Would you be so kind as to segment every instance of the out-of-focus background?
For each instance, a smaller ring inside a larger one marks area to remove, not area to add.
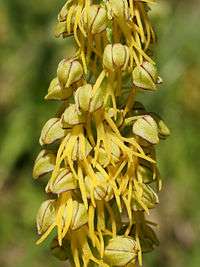
[[[45,121],[55,113],[58,104],[42,101],[50,81],[54,76],[58,62],[66,55],[71,53],[70,41],[54,39],[52,32],[58,11],[63,4],[64,0],[51,1],[47,0],[5,0],[0,2],[0,148],[0,267],[35,267],[46,266],[50,267],[65,266],[50,255],[48,248],[48,241],[40,247],[35,246],[36,235],[35,222],[35,215],[41,201],[45,199],[44,188],[42,181],[38,183],[32,180],[32,167],[34,159],[39,151],[38,140],[41,128]],[[152,16],[159,37],[159,41],[155,48],[161,74],[165,82],[159,91],[153,94],[144,93],[140,96],[149,108],[161,114],[171,128],[171,137],[166,141],[161,143],[158,152],[159,163],[164,182],[164,188],[160,197],[161,203],[154,213],[155,220],[160,223],[159,233],[161,244],[159,248],[151,254],[145,256],[144,267],[181,267],[185,266],[200,267],[200,177],[200,110],[200,22],[199,18],[200,6],[199,1],[162,1],[153,7]]]

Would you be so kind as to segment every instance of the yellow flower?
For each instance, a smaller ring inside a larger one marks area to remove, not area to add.
[[[45,174],[50,176],[46,189],[46,193],[51,193],[54,197],[50,200],[43,202],[38,212],[37,219],[37,225],[40,238],[37,243],[43,242],[55,228],[55,238],[52,243],[52,253],[61,260],[70,260],[73,266],[79,267],[96,266],[134,266],[138,262],[142,265],[142,253],[152,250],[158,243],[157,239],[149,221],[144,218],[159,202],[153,183],[157,184],[157,188],[161,189],[161,181],[156,162],[155,145],[169,135],[169,130],[161,118],[153,112],[148,112],[142,104],[136,101],[136,94],[139,89],[154,90],[161,81],[154,62],[147,54],[150,44],[154,42],[155,35],[149,20],[146,5],[153,1],[147,0],[139,1],[115,0],[103,1],[77,0],[69,0],[60,11],[55,32],[57,37],[73,35],[78,48],[74,57],[68,59],[64,58],[59,64],[57,70],[57,76],[51,83],[45,100],[62,100],[62,108],[58,115],[47,121],[42,130],[40,144],[44,147],[38,156],[35,162],[33,173],[35,179]]]

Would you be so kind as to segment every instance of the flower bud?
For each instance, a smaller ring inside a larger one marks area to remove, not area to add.
[[[167,138],[170,134],[170,130],[169,129],[160,116],[156,114],[151,112],[150,114],[156,122],[158,127],[158,129],[159,137],[163,139]]]
[[[152,78],[154,82],[159,84],[159,83],[163,82],[162,81],[161,77],[158,76],[158,71],[155,65],[152,64],[147,61],[144,61],[142,64],[142,66],[149,74]]]
[[[137,66],[135,67],[132,74],[133,78],[133,84],[138,87],[142,89],[151,90],[155,90],[157,89],[156,84],[157,84],[161,83],[161,79],[158,75],[157,69],[154,65],[146,61],[141,64],[143,65]]]
[[[105,30],[108,24],[107,13],[104,7],[103,7],[99,5],[91,5],[88,11],[88,15],[85,9],[83,15],[83,22],[84,26],[87,25],[87,31],[93,34],[97,34],[100,33]]]
[[[52,171],[53,171],[55,164],[56,160],[56,156],[53,152],[46,150],[42,150],[37,157],[35,161],[35,162],[33,170],[33,177],[36,179],[43,175]]]
[[[64,239],[62,243],[62,246],[60,246],[57,238],[54,238],[51,244],[51,251],[53,255],[54,256],[58,259],[62,261],[67,261],[65,260],[69,259],[69,256],[71,253],[70,245],[68,240]]]
[[[62,87],[68,87],[74,83],[78,81],[82,78],[83,74],[83,69],[80,63],[80,62],[75,59],[71,59],[67,60],[68,59],[64,59],[58,64],[57,75],[58,79]]]
[[[105,249],[104,256],[104,258],[105,262],[109,264],[109,266],[124,266],[131,262],[135,262],[137,256],[138,250],[136,242],[133,238],[121,236],[117,236],[112,239],[110,239],[108,244]]]
[[[84,204],[82,203],[76,202],[78,201],[73,201],[73,214],[71,224],[71,228],[72,230],[76,230],[80,228],[82,226],[88,222],[88,218],[87,211]]]
[[[80,124],[84,123],[85,119],[81,114],[80,116],[77,110],[75,105],[73,104],[71,105],[67,108],[66,109],[63,114],[62,117],[62,123],[63,127],[69,127],[71,126]]]
[[[79,87],[75,93],[74,100],[75,98],[76,107],[78,111],[79,109],[86,112],[87,111],[89,111],[90,103],[92,96],[92,86],[90,84],[86,84],[85,86]]]
[[[130,56],[129,49],[128,47],[119,43],[117,43],[113,45],[112,44],[108,44],[105,48],[103,56],[103,64],[106,69],[110,71],[114,71],[117,69],[121,69],[122,71],[126,69],[129,61]]]
[[[51,179],[49,182],[46,188],[47,193],[51,192],[57,194],[61,194],[61,193],[76,189],[78,186],[77,180],[75,179],[73,175],[68,169],[64,168],[61,168],[56,178],[52,184]]]
[[[80,110],[86,112],[94,112],[103,106],[103,100],[102,91],[100,87],[94,94],[91,84],[87,84],[83,86],[78,88],[75,94],[75,101],[77,110]]]
[[[96,175],[98,185],[95,187],[94,188],[94,198],[97,200],[103,200],[108,201],[112,199],[113,197],[113,190],[111,186],[104,176],[99,172],[97,172]],[[90,195],[90,193],[92,189],[91,184],[92,184],[92,180],[90,177],[86,176],[85,178],[85,182],[86,188],[88,192],[88,198]]]
[[[134,211],[143,211],[144,209],[141,204],[141,201],[148,209],[152,209],[156,206],[155,205],[159,203],[158,197],[157,195],[149,185],[145,185],[144,183],[142,184],[138,184],[142,192],[142,195],[139,196],[138,193],[134,192],[133,193],[133,198],[132,207]]]
[[[55,222],[56,211],[55,213],[55,200],[48,200],[44,202],[43,202],[39,209],[38,213],[37,214],[37,220],[36,218],[37,224],[38,234],[43,234],[46,230],[47,232],[48,228]]]
[[[142,138],[152,144],[156,144],[159,143],[158,130],[157,124],[156,123],[153,118],[149,115],[145,115],[143,116],[134,122],[133,127],[133,133],[138,136]]]
[[[76,5],[72,5],[70,8],[70,14],[69,14],[69,10],[68,3],[66,3],[61,10],[58,16],[58,22],[55,29],[55,37],[59,38],[61,34],[63,38],[64,38],[68,36],[73,34],[73,32],[72,30],[74,25],[77,9],[78,6]],[[70,15],[70,21],[68,22],[69,24],[69,29],[67,26],[67,19],[68,15]]]
[[[87,139],[87,138],[84,137],[84,142],[85,144],[84,151],[83,153],[83,148],[80,143],[78,139],[77,140],[74,146],[72,154],[72,160],[78,160],[76,159],[82,160],[89,155],[89,154],[92,150],[92,147]],[[84,153],[86,154],[83,154]]]
[[[111,14],[113,18],[114,17],[121,20],[128,20],[129,18],[129,9],[127,0],[109,0],[109,5],[111,10]]]
[[[49,120],[48,120],[46,124],[44,126],[41,133],[40,139],[39,141],[41,145],[45,145],[50,144],[54,142],[59,139],[63,138],[64,137],[66,132],[62,127],[61,123],[60,118],[53,118]]]
[[[67,88],[62,88],[58,80],[58,78],[54,78],[56,79],[53,79],[49,86],[48,93],[45,97],[46,100],[65,100],[70,96],[72,95],[72,91],[73,91],[71,87]]]

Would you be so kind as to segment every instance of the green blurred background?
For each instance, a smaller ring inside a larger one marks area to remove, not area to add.
[[[58,104],[44,102],[43,98],[47,90],[50,81],[54,76],[58,62],[66,55],[71,54],[72,47],[70,41],[54,39],[52,33],[57,14],[64,1],[60,0],[0,0],[0,111],[1,125],[0,138],[0,267],[38,267],[43,266],[54,267],[67,265],[59,262],[50,255],[48,248],[48,241],[40,247],[36,246],[35,214],[41,202],[45,198],[43,182],[38,183],[32,180],[32,167],[34,159],[39,151],[38,140],[41,128],[45,121],[55,113]],[[152,216],[160,225],[158,232],[161,242],[160,247],[153,253],[145,256],[144,267],[181,267],[185,266],[200,267],[200,238],[200,187],[199,176],[200,158],[199,154],[200,148],[200,114],[199,110],[200,102],[200,22],[199,18],[200,10],[200,1],[160,1],[159,5],[153,7],[152,16],[159,38],[155,51],[161,74],[165,82],[159,91],[153,94],[143,93],[139,97],[149,108],[161,114],[171,128],[171,137],[160,145],[158,152],[159,163],[164,182],[163,192],[160,196],[161,203]]]

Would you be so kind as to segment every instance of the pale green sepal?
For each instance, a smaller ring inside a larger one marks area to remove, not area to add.
[[[78,186],[77,180],[75,179],[73,175],[68,169],[64,168],[63,168],[61,169],[60,169],[59,173],[56,178],[53,182],[52,184],[51,180],[50,180],[46,188],[46,190],[48,193],[51,192],[57,194],[61,194],[61,193],[76,189]]]
[[[141,66],[136,66],[133,71],[132,74],[133,80],[133,84],[138,87],[142,89],[151,90],[156,90],[157,88],[155,83],[149,73]]]
[[[37,224],[38,234],[42,235],[45,231],[49,230],[48,229],[55,221],[56,212],[55,211],[55,205],[56,201],[54,200],[48,200],[44,202],[43,202],[39,209],[38,213],[37,214],[37,219],[36,217]]]
[[[168,137],[170,135],[170,131],[169,129],[165,123],[160,116],[154,113],[150,113],[150,114],[156,122],[158,127],[159,137],[164,139]]]
[[[71,224],[71,228],[72,230],[76,230],[80,228],[81,226],[85,225],[88,221],[88,216],[87,211],[84,204],[82,203],[76,202],[78,201],[73,201],[73,214]]]
[[[91,5],[89,9],[89,10],[88,14],[84,14],[87,12],[85,11],[84,10],[82,23],[83,23],[85,29],[89,32],[93,34],[97,34],[100,33],[106,29],[108,22],[106,9],[104,7],[97,5]]]
[[[62,123],[63,127],[68,127],[74,125],[81,124],[85,122],[85,119],[83,115],[79,115],[79,112],[78,112],[75,104],[71,104],[64,112],[62,116]]]
[[[41,145],[45,145],[50,144],[64,137],[66,133],[66,132],[62,127],[61,123],[60,118],[51,118],[51,119],[47,121],[42,130],[39,142],[40,142]]]
[[[84,142],[85,146],[83,150],[83,148],[80,144],[80,143],[77,139],[77,141],[74,146],[72,154],[72,160],[78,160],[76,159],[82,160],[87,157],[92,150],[92,147],[87,139],[88,138],[84,138]],[[84,150],[84,155],[83,153]]]
[[[128,20],[129,16],[129,9],[127,0],[110,0],[109,2],[109,6],[111,10],[111,16],[116,18],[120,20]]]
[[[61,87],[60,82],[59,84],[58,78],[54,78],[56,79],[53,79],[49,86],[48,93],[45,97],[46,100],[65,100],[70,96],[71,96],[73,91],[72,88],[73,87],[65,88]]]
[[[146,61],[145,60],[142,64],[142,66],[151,77],[153,81],[153,82],[157,83],[158,81],[159,75],[158,77],[158,72],[156,66]]]
[[[145,115],[143,116],[142,116],[134,122],[133,127],[133,133],[138,136],[144,139],[150,143],[152,144],[156,144],[159,143],[158,130],[157,124],[153,118],[149,115]]]
[[[137,254],[138,251],[136,242],[133,238],[121,236],[118,236],[108,241],[110,242],[108,244],[107,246],[106,246],[104,254],[104,258],[105,262],[109,264],[109,266],[124,266],[128,264],[130,262],[134,262],[132,261],[136,260]]]
[[[88,176],[85,177],[85,183],[88,195],[88,197],[90,197],[91,189],[92,191],[94,187],[94,199],[95,198],[97,200],[101,200],[108,201],[112,199],[113,197],[113,190],[111,186],[105,177],[99,172],[97,172],[96,175],[98,185],[97,186],[93,187],[92,184],[92,179]]]
[[[103,57],[103,64],[104,68],[112,72],[116,70],[117,69],[126,70],[129,61],[130,55],[129,48],[125,45],[120,44],[122,43],[117,43],[113,44],[109,44],[105,47]]]
[[[103,105],[103,97],[104,93],[102,88],[100,87],[95,91],[97,92],[92,92],[92,97],[90,103],[89,112],[91,112],[91,113],[96,111],[102,107]]]
[[[46,150],[42,150],[37,157],[35,161],[34,167],[33,170],[33,178],[36,179],[43,175],[52,171],[53,171],[55,164],[56,160],[56,156],[53,152]]]
[[[74,83],[78,81],[82,78],[83,74],[83,70],[82,66],[78,60],[71,58],[73,59],[66,60],[68,59],[64,59],[59,63],[57,71],[57,76],[60,83],[62,87],[66,88],[70,86]]]
[[[91,98],[92,96],[92,86],[89,84],[87,84],[83,86],[78,88],[74,95],[75,102],[77,110],[81,110],[87,112],[85,111],[89,111]]]

